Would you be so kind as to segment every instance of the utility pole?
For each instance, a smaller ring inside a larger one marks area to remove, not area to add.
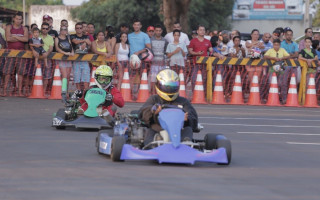
[[[25,6],[25,0],[23,0],[23,21],[24,23],[22,24],[26,25],[26,19]]]
[[[309,12],[310,2],[309,0],[305,0],[305,7],[304,22],[304,28],[309,28],[310,26],[310,22],[309,20],[310,16]]]

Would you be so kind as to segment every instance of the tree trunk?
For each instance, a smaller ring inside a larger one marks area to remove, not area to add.
[[[172,32],[173,30],[173,24],[177,21],[179,21],[182,27],[182,31],[187,33],[188,31],[188,11],[191,0],[163,0],[163,8],[164,22],[167,32]]]

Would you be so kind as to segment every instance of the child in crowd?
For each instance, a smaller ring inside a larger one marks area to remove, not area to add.
[[[48,53],[43,49],[44,44],[43,40],[39,37],[40,33],[40,30],[37,28],[33,28],[32,31],[33,36],[30,40],[29,38],[29,45],[32,51],[33,55],[35,58],[35,66],[39,65],[38,64],[39,55],[40,57],[42,54],[43,60],[44,58],[45,67],[49,66],[48,65],[47,60]]]

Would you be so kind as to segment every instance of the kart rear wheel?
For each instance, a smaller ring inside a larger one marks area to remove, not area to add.
[[[95,145],[97,149],[97,153],[99,154],[103,154],[99,152],[100,142],[100,137],[101,133],[99,132],[96,138],[96,142]]]
[[[212,150],[217,148],[216,140],[217,140],[216,138],[218,134],[211,133],[207,133],[204,138],[205,145],[205,149],[208,150]]]
[[[226,150],[227,157],[228,161],[228,163],[219,163],[219,165],[229,165],[231,162],[231,157],[232,153],[231,142],[229,139],[220,139],[216,141],[217,145],[217,149],[223,147],[221,148],[225,148]]]
[[[66,116],[65,109],[63,108],[61,108],[57,111],[56,116],[57,116],[63,119],[64,120],[66,120]],[[63,126],[56,126],[56,129],[64,129],[67,127]]]
[[[125,137],[121,136],[115,136],[112,138],[111,149],[111,155],[110,153],[111,160],[117,162],[122,161],[124,161],[120,159],[122,151],[123,146],[125,143],[126,142]]]

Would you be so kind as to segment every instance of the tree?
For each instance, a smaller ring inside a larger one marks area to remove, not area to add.
[[[137,18],[141,20],[143,26],[142,30],[146,30],[147,26],[152,24],[154,25],[159,23],[162,24],[159,13],[160,1],[158,0],[92,0],[76,8],[71,11],[73,18],[83,21],[94,23],[96,26],[97,30],[103,30],[107,25],[111,25],[115,27],[119,27],[121,23],[127,23],[131,27],[133,18]]]
[[[189,32],[189,30],[196,28],[200,23],[211,30],[216,29],[230,28],[228,18],[232,13],[232,8],[235,0],[91,0],[74,9],[71,11],[73,18],[83,21],[94,23],[97,27],[98,31],[104,29],[106,25],[110,25],[117,27],[122,23],[126,22],[131,26],[133,17],[137,17],[142,21],[143,29],[144,31],[148,25],[164,24],[168,32],[172,31],[173,23],[179,20],[184,32]]]
[[[31,5],[63,5],[63,4],[62,0],[26,0],[26,10],[28,10]],[[3,7],[15,10],[22,11],[23,9],[23,7],[22,0],[0,0],[0,5]]]

